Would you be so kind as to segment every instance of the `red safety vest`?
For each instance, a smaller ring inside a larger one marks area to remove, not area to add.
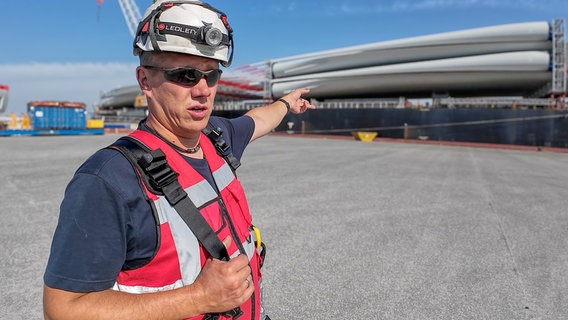
[[[233,240],[228,252],[231,257],[244,253],[249,258],[255,290],[253,297],[240,307],[244,314],[238,319],[260,319],[261,315],[261,274],[260,269],[261,259],[256,249],[256,238],[252,228],[252,220],[242,186],[225,160],[217,154],[211,141],[203,133],[200,139],[200,144],[220,194],[220,197],[206,180],[188,164],[183,157],[159,138],[146,131],[136,130],[129,136],[138,140],[152,150],[161,149],[172,169],[179,174],[178,181],[208,223],[221,240],[230,235]],[[193,233],[175,210],[164,197],[151,193],[147,187],[143,186],[148,198],[153,202],[152,207],[159,224],[159,247],[153,259],[142,267],[132,270],[124,270],[119,273],[113,289],[133,293],[155,292],[175,289],[193,283],[199,274],[209,255],[201,246]],[[245,252],[239,251],[236,241],[240,242]],[[190,319],[203,319],[203,315]],[[222,210],[221,206],[225,206],[226,210]],[[223,211],[229,214],[224,216]],[[218,319],[227,319],[222,316]]]

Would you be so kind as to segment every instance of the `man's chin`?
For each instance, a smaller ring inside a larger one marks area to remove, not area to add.
[[[194,131],[202,131],[207,125],[209,121],[210,116],[208,114],[208,116],[198,119],[191,121],[190,125],[186,127],[187,130]]]

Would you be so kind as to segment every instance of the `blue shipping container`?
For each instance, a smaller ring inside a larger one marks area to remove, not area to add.
[[[32,102],[28,103],[28,114],[31,120],[31,123],[34,129],[42,130],[47,129],[53,130],[78,129],[86,129],[86,124],[85,105],[80,103],[73,103],[48,101],[46,102]]]

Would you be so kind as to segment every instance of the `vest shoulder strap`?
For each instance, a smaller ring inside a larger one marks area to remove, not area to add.
[[[167,162],[165,154],[159,149],[151,150],[137,140],[130,137],[121,137],[109,147],[117,150],[122,153],[139,173],[141,180],[145,185],[149,191],[157,195],[163,195],[167,200],[175,209],[200,242],[207,252],[216,259],[228,261],[229,257],[228,253],[224,245],[201,214],[199,210],[191,200],[185,191],[178,182],[178,173],[173,170]]]

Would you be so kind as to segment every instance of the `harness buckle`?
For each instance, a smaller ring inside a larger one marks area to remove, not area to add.
[[[173,205],[179,202],[187,195],[182,188],[176,188],[180,185],[177,180],[179,174],[172,170],[167,161],[164,153],[160,149],[156,149],[144,154],[138,161],[138,163],[142,169],[146,172],[149,178],[148,181],[154,190],[162,190],[168,201]]]
[[[206,314],[203,320],[218,320],[222,314],[225,318],[229,318],[236,319],[240,317],[244,314],[240,307],[237,307],[233,309],[222,313],[212,313]]]
[[[214,145],[217,152],[220,155],[226,160],[231,167],[234,172],[241,164],[239,160],[231,153],[230,147],[227,143],[222,136],[222,129],[213,127],[208,125],[202,132],[212,141],[214,142]]]
[[[237,307],[233,309],[222,314],[224,315],[224,316],[229,318],[236,319],[243,315],[243,311],[239,308],[241,307]]]

